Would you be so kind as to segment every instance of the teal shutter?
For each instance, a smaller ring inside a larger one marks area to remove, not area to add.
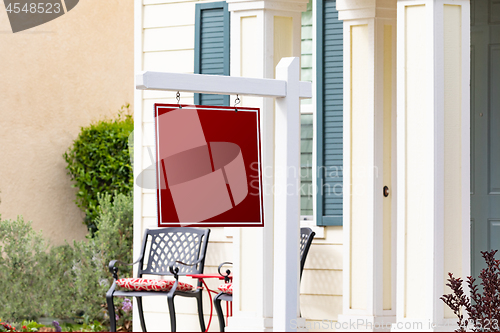
[[[318,84],[317,95],[317,163],[318,167],[317,180],[318,195],[317,200],[317,225],[342,225],[342,207],[343,201],[342,197],[343,175],[342,171],[343,155],[343,23],[338,18],[335,0],[317,0],[317,15],[318,19],[317,26],[317,80]]]
[[[229,19],[229,12],[227,6],[227,2],[219,2],[196,4],[195,19],[195,55],[194,74],[229,75],[229,32],[230,28]],[[195,104],[200,105],[206,105],[229,106],[229,95],[195,94]]]

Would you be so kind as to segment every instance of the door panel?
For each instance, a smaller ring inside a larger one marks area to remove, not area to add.
[[[492,249],[500,249],[500,18],[500,6],[498,0],[473,0],[471,4],[471,239],[472,275],[476,277],[485,265],[480,252]],[[500,258],[500,254],[496,256]]]
[[[491,219],[487,222],[489,222],[489,231],[488,229],[489,235],[489,244],[488,244],[490,249],[500,249],[500,219],[496,220]]]
[[[489,140],[488,144],[489,166],[488,174],[489,178],[489,194],[500,194],[500,174],[499,170],[500,166],[500,149],[498,149],[498,143],[500,143],[500,111],[500,97],[497,90],[498,90],[500,77],[500,45],[496,44],[489,44],[488,57],[489,55],[489,94],[488,99],[489,105],[488,109],[489,117]]]

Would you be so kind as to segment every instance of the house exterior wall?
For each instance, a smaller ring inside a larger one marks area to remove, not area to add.
[[[133,0],[86,0],[81,2],[70,12],[45,24],[16,34],[12,34],[6,11],[0,9],[0,90],[4,98],[0,98],[0,157],[0,213],[3,219],[14,219],[20,214],[27,220],[32,220],[34,229],[40,230],[56,245],[68,241],[83,239],[88,230],[82,223],[84,215],[74,202],[75,193],[65,169],[66,165],[62,155],[77,136],[81,127],[107,116],[114,116],[122,105],[133,102]]]
[[[135,0],[135,72],[147,70],[189,73],[194,72],[194,45],[195,5],[201,1]],[[317,230],[324,234],[317,236],[310,250],[302,279],[300,300],[302,316],[309,321],[336,320],[342,308],[342,227],[324,227]],[[136,149],[134,172],[136,176],[153,163],[150,159],[149,149],[154,150],[153,113],[155,103],[176,103],[175,92],[145,91],[135,91],[135,143],[139,142],[143,149]],[[136,186],[134,213],[135,258],[145,228],[156,228],[156,195],[154,190],[142,189]],[[229,228],[213,228],[208,245],[205,273],[215,273],[220,262],[235,260],[232,238],[233,230]],[[169,329],[166,300],[162,298],[144,298],[145,317],[148,330],[164,331]],[[179,330],[199,330],[195,301],[176,297],[176,310]],[[194,103],[193,94],[181,92],[181,104]],[[204,311],[207,323],[210,310],[208,297],[204,297]],[[215,314],[209,331],[218,331]],[[251,52],[246,52],[242,61],[252,62]],[[241,97],[246,106],[252,106],[251,97]],[[219,281],[209,281],[209,287],[215,289]],[[135,318],[134,330],[140,330],[139,319]],[[316,328],[331,329],[335,324],[323,328],[316,322]],[[251,42],[250,36],[241,36]],[[248,300],[251,294],[241,300]],[[192,280],[187,277],[186,282]]]
[[[397,139],[397,153],[383,159],[383,181],[396,187],[392,193],[398,198],[397,241],[397,266],[395,265],[396,229],[394,224],[395,200],[375,207],[382,207],[383,240],[368,239],[384,254],[377,258],[383,278],[374,282],[375,273],[363,266],[362,248],[366,246],[366,216],[359,215],[364,211],[362,195],[344,203],[349,209],[352,227],[322,227],[309,255],[301,286],[301,313],[316,329],[330,330],[333,325],[322,325],[321,320],[337,320],[338,314],[373,308],[372,298],[382,299],[381,309],[393,313],[396,307],[395,330],[403,329],[399,324],[413,321],[443,323],[452,316],[438,298],[446,291],[444,286],[447,270],[467,275],[469,267],[468,200],[468,136],[468,46],[469,12],[468,1],[398,0],[397,26],[393,22],[377,30],[377,40],[385,40],[373,55],[367,52],[367,32],[371,32],[371,26],[356,20],[355,15],[366,15],[363,11],[353,12],[352,23],[343,36],[348,45],[350,75],[344,88],[349,87],[348,114],[359,126],[347,134],[351,141],[346,155],[364,165],[365,143],[374,140],[385,151]],[[172,2],[164,0],[136,0],[136,70],[157,70],[192,73],[193,69],[193,43],[194,1]],[[136,92],[136,115],[142,119],[136,123],[136,138],[143,144],[142,157],[138,155],[137,174],[150,164],[148,148],[152,148],[152,111],[154,102],[175,103],[174,92]],[[365,124],[369,120],[357,116],[367,107],[362,103],[366,88],[367,64],[382,54],[384,61],[373,68],[381,74],[375,77],[382,90],[377,92],[384,97],[381,110],[384,116],[380,122]],[[232,230],[214,228],[208,251],[207,272],[214,272],[219,262],[233,259]],[[154,192],[136,189],[140,194],[136,196],[137,245],[142,235],[142,229],[156,226]],[[180,299],[178,309],[181,330],[197,328],[194,305]],[[165,329],[165,304],[160,301],[146,306],[146,318],[154,319],[152,329]],[[368,125],[373,125],[377,131],[398,127],[398,132],[384,130],[384,135],[362,139],[368,133]],[[354,184],[359,183],[361,188],[368,186],[361,174],[345,177]],[[395,108],[396,96],[388,89],[397,83],[398,120],[389,115]],[[343,267],[351,269],[353,259],[357,262],[348,281],[343,281]],[[347,285],[351,297],[343,303],[342,284]],[[192,103],[192,94],[182,94],[182,103]],[[249,51],[240,60],[251,65],[252,59]],[[246,286],[241,297],[243,303],[251,294]],[[396,160],[398,165],[397,186],[394,177]],[[168,32],[183,31],[182,38]],[[241,35],[246,44],[253,36]],[[389,3],[393,7],[394,1],[381,1],[381,7]],[[252,102],[251,98],[243,99],[248,107]],[[350,244],[344,246],[347,231]],[[397,48],[398,68],[394,70]],[[342,255],[353,246],[352,254]],[[250,66],[246,65],[247,75],[251,76]],[[204,313],[209,314],[207,299]],[[382,287],[372,289],[377,281]],[[252,302],[243,304],[252,309]],[[393,273],[397,269],[397,282]],[[397,34],[398,44],[393,42]]]

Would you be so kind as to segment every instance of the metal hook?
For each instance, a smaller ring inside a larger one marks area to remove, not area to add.
[[[179,90],[176,94],[176,98],[178,105],[179,103],[179,108],[181,109],[182,107],[180,103],[180,94]]]
[[[235,112],[239,111],[237,109],[237,105],[240,104],[241,100],[240,101],[239,95],[237,95],[235,101],[234,108],[235,106]]]

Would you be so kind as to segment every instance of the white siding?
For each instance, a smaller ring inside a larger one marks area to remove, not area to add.
[[[338,315],[342,313],[342,267],[343,263],[342,242],[342,227],[324,227],[324,239],[315,239],[311,247],[305,266],[301,283],[301,296],[300,300],[302,316],[309,322],[321,321],[325,320],[337,322]]]

